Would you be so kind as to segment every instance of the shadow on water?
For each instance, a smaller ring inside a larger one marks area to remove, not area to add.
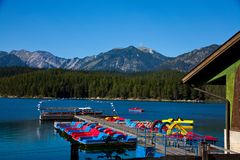
[[[133,148],[123,148],[119,147],[109,148],[103,148],[100,150],[81,150],[79,146],[79,144],[73,143],[71,143],[71,154],[70,159],[73,160],[78,160],[85,157],[85,159],[91,160],[94,159],[111,159],[118,160],[132,158],[140,158],[147,157],[149,158],[158,156],[158,157],[162,156],[160,154],[156,154],[155,152],[155,148],[153,147],[146,147],[148,148],[141,147],[141,149]],[[138,152],[138,155],[135,153]],[[94,158],[92,155],[94,155],[95,154]],[[83,155],[86,154],[86,156]],[[142,153],[139,153],[140,152]],[[135,154],[132,154],[133,153]],[[87,156],[88,155],[90,156]]]
[[[71,146],[71,160],[79,160],[79,153],[81,158],[81,153],[86,154],[96,154],[96,157],[86,156],[85,159],[121,159],[122,155],[127,157],[129,156],[127,152],[128,152],[128,150],[123,148],[121,149],[114,148],[110,149],[104,149],[92,151],[81,150],[79,149],[79,145],[75,143],[72,143]]]
[[[120,159],[138,158],[147,157],[158,157],[162,156],[162,154],[156,153],[154,147],[147,147],[147,148],[140,146],[121,146],[116,145],[112,146],[113,145],[95,146],[85,146],[80,144],[76,142],[70,142],[71,150],[71,154],[70,156],[71,160],[86,159]]]

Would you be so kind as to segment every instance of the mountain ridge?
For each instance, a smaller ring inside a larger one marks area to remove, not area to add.
[[[69,59],[56,56],[49,52],[40,50],[31,52],[23,49],[21,50],[13,50],[9,52],[0,51],[0,67],[19,66],[26,66],[36,68],[58,68],[76,70],[112,71],[129,72],[156,71],[154,70],[177,70],[185,72],[190,70],[219,47],[219,45],[213,44],[208,46],[193,50],[175,57],[168,57],[158,52],[153,49],[145,47],[140,47],[130,46],[123,48],[114,48],[106,52],[102,52],[95,56],[89,56],[82,58],[77,57]]]

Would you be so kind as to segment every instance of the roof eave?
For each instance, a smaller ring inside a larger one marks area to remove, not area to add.
[[[205,68],[220,56],[230,48],[236,43],[240,41],[240,31],[239,31],[228,40],[222,45],[214,52],[206,58],[199,64],[195,67],[182,78],[182,83],[185,84],[194,84],[192,79],[198,74]],[[208,81],[203,81],[205,82],[198,82],[201,83],[205,83]]]

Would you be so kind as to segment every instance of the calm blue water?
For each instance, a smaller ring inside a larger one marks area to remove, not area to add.
[[[0,98],[0,159],[46,159],[71,159],[71,145],[54,131],[52,122],[48,122],[42,123],[38,121],[39,114],[36,107],[40,100],[38,99],[14,99]],[[119,115],[127,118],[139,120],[149,120],[164,119],[179,116],[186,119],[193,119],[195,122],[194,131],[198,133],[211,135],[219,138],[218,145],[223,145],[223,135],[225,111],[225,104],[186,103],[154,102],[121,101],[73,100],[60,100],[56,101],[45,101],[42,106],[73,106],[84,107],[89,106],[97,110],[102,110],[106,113],[111,113],[110,104],[112,101]],[[125,150],[120,153],[114,152],[110,154],[114,155],[118,155],[123,158],[142,157],[144,156],[144,149],[141,147],[137,147],[137,150]],[[79,151],[79,159],[106,159],[107,152],[90,153],[83,151]],[[146,112],[137,114],[127,112],[130,107],[139,107],[143,108]]]

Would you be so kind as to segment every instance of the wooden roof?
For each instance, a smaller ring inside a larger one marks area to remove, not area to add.
[[[182,78],[182,83],[187,84],[201,85],[201,84],[205,83],[211,79],[219,73],[230,66],[237,61],[240,60],[240,31],[239,31],[228,40],[215,51],[189,72]],[[226,79],[224,78],[226,77],[223,77],[219,79],[213,82],[213,83],[218,84],[225,84]]]

